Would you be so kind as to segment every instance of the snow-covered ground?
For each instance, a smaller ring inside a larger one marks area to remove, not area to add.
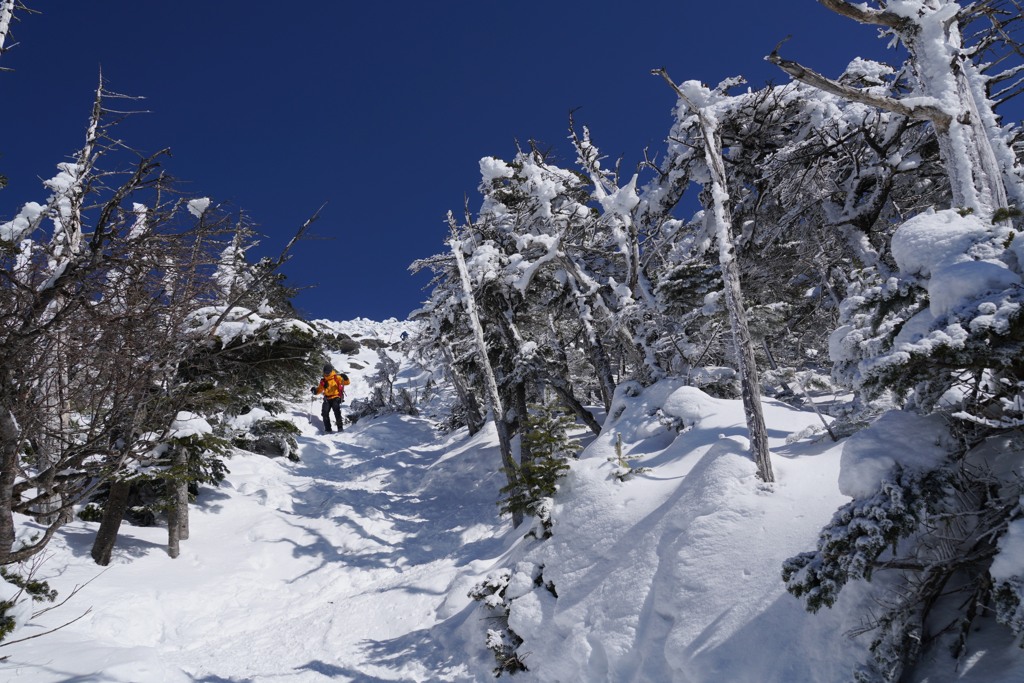
[[[529,670],[515,675],[516,681],[577,682],[847,681],[866,653],[869,637],[848,637],[859,624],[849,608],[868,596],[861,586],[849,586],[836,608],[811,615],[784,590],[779,571],[785,558],[813,547],[818,533],[844,499],[837,486],[842,444],[796,437],[819,418],[772,401],[765,405],[778,483],[761,485],[746,451],[742,406],[666,381],[635,396],[621,390],[601,437],[592,440],[564,481],[554,512],[554,536],[546,541],[528,539],[497,516],[496,498],[503,481],[494,433],[440,435],[430,417],[391,416],[350,424],[342,434],[322,435],[315,403],[293,404],[291,416],[300,430],[300,463],[247,454],[233,457],[223,486],[203,489],[191,517],[191,536],[175,561],[166,556],[164,529],[124,526],[111,566],[100,569],[88,556],[96,524],[76,521],[55,538],[38,573],[65,597],[78,585],[83,589],[62,607],[35,618],[11,638],[26,638],[82,617],[56,633],[0,647],[0,681],[54,682],[487,681],[495,664],[484,637],[497,621],[467,594],[481,579],[508,570],[509,625],[525,641],[519,650]],[[957,672],[943,664],[929,681],[1019,681],[1024,679],[1021,651],[1002,646],[1000,654],[977,655]],[[349,399],[365,396],[376,353],[365,348],[357,355],[333,358],[353,379]],[[363,322],[343,330],[353,336],[398,341],[402,327]],[[620,480],[616,443],[630,466],[650,468]],[[402,382],[415,384],[423,374],[403,360]]]

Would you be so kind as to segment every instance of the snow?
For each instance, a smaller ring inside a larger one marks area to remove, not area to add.
[[[147,232],[148,228],[148,220],[149,210],[147,206],[136,202],[132,204],[132,212],[137,217],[128,235],[128,240],[134,240],[139,238]]]
[[[495,432],[440,434],[429,408],[417,417],[394,415],[360,421],[339,434],[322,435],[315,403],[292,403],[286,416],[299,428],[299,462],[238,452],[227,462],[230,472],[221,487],[204,487],[191,511],[191,534],[173,561],[166,554],[163,528],[123,526],[110,567],[100,569],[88,556],[97,523],[75,520],[58,533],[37,573],[64,597],[82,587],[64,606],[27,619],[12,640],[67,626],[42,637],[5,644],[0,674],[7,681],[164,681],[314,682],[325,681],[491,681],[495,660],[487,645],[511,644],[484,604],[471,600],[468,593],[490,576],[489,600],[498,612],[506,608],[528,670],[514,675],[522,683],[617,681],[683,682],[846,681],[866,657],[871,635],[852,637],[864,605],[877,598],[866,584],[847,585],[835,608],[812,614],[785,592],[779,573],[784,559],[814,547],[819,532],[850,493],[869,489],[893,465],[926,467],[945,452],[939,423],[892,414],[845,443],[800,439],[820,419],[812,413],[767,400],[764,407],[777,482],[769,487],[758,480],[749,455],[741,402],[714,398],[675,379],[644,388],[632,382],[620,386],[600,437],[578,432],[584,448],[553,499],[553,537],[537,541],[497,516],[496,500],[503,481]],[[984,634],[955,678],[966,683],[1021,680],[1024,656],[997,636]],[[400,352],[400,335],[415,323],[360,320],[341,323],[314,321],[310,325],[359,339],[379,339],[401,366],[398,384],[412,388],[427,375]],[[368,344],[354,355],[333,354],[330,361],[352,378],[348,399],[366,398],[377,354]],[[1017,523],[1001,544],[1001,577],[1018,573],[1024,556],[1024,529]],[[205,429],[193,416],[180,414],[176,430]],[[933,681],[954,677],[952,660],[934,670]],[[242,419],[266,418],[263,410]]]
[[[669,681],[837,680],[792,655],[809,652],[816,639],[844,641],[831,616],[816,620],[784,592],[778,577],[781,560],[811,543],[822,523],[844,499],[834,488],[839,454],[818,449],[786,448],[783,433],[805,428],[817,419],[770,401],[765,407],[777,454],[780,484],[772,494],[758,483],[755,464],[748,458],[742,409],[738,402],[713,399],[696,389],[665,380],[634,398],[620,392],[612,409],[612,425],[589,447],[572,471],[556,504],[554,536],[525,555],[556,588],[558,599],[539,588],[530,602],[513,601],[509,621],[525,642],[522,648],[545,665],[536,680],[583,681],[606,680]],[[651,470],[621,481],[611,476],[618,434],[625,441],[624,453]],[[679,433],[663,417],[683,417],[689,424]]]
[[[6,580],[0,577],[0,603],[9,603],[13,605],[7,612],[5,616],[9,617],[13,621],[16,628],[20,628],[29,622],[33,611],[32,601],[25,595],[24,595],[19,587],[6,581]]]
[[[479,163],[483,183],[489,183],[497,179],[513,177],[514,171],[506,162],[494,157],[483,157]]]
[[[1009,580],[1015,577],[1020,577],[1024,569],[1024,519],[1019,519],[1010,523],[1006,534],[999,541],[999,553],[993,562],[990,573],[996,582]]]
[[[241,307],[231,308],[222,320],[225,306],[208,306],[196,310],[190,314],[189,321],[190,328],[199,336],[214,336],[226,345],[237,340],[243,341],[261,334],[276,338],[288,331],[313,332],[308,324],[298,320],[288,320],[284,322],[273,321],[262,317],[257,312]],[[219,325],[213,325],[220,319]]]
[[[948,435],[948,427],[940,415],[922,416],[891,410],[879,418],[870,429],[854,434],[847,442],[842,455],[842,470],[838,481],[840,491],[851,498],[871,496],[884,479],[892,479],[892,471],[897,464],[907,470],[928,471],[938,466],[955,446]]]
[[[183,411],[178,413],[170,428],[169,438],[183,439],[188,437],[213,433],[213,427],[202,417],[193,413]]]
[[[640,202],[636,187],[638,177],[635,173],[626,185],[611,193],[600,196],[599,200],[606,214],[615,215],[627,220],[631,218],[631,214]]]
[[[45,209],[42,205],[34,202],[27,202],[17,216],[10,221],[0,225],[0,241],[16,244],[28,235],[38,224]]]
[[[869,60],[857,57],[851,60],[844,72],[851,77],[859,78],[865,81],[881,85],[890,77],[894,74],[894,70],[891,66],[873,60]]]
[[[194,216],[198,218],[202,216],[211,204],[211,199],[209,198],[203,197],[190,200],[187,204],[188,211]]]
[[[939,269],[929,283],[928,290],[930,311],[937,317],[951,312],[962,304],[988,292],[998,292],[1020,284],[1022,278],[1000,263],[989,261],[978,261],[953,264]]]
[[[1008,268],[1006,263],[994,258],[999,252],[993,243],[994,228],[973,215],[961,216],[956,210],[923,213],[907,221],[897,229],[892,239],[892,253],[900,269],[906,273],[926,277],[930,312],[935,319],[952,312],[963,304],[989,292],[999,292],[1021,283],[1020,276]]]
[[[974,245],[985,240],[989,233],[989,226],[974,215],[962,216],[954,210],[922,213],[906,221],[897,229],[892,238],[891,249],[898,266],[903,272],[928,276],[940,267],[970,260],[970,253]]]
[[[964,348],[973,332],[981,335],[988,331],[1006,334],[1019,310],[1020,275],[1016,271],[1018,258],[1005,247],[1005,238],[996,227],[972,214],[962,215],[956,209],[919,214],[898,227],[891,240],[892,253],[906,283],[918,283],[927,290],[929,307],[904,320],[892,321],[901,325],[889,352],[860,360],[863,352],[875,353],[872,342],[858,325],[848,324],[838,328],[830,335],[829,350],[832,361],[858,361],[860,376],[905,364],[915,355],[923,357],[938,351]],[[891,278],[881,290],[891,292],[904,285]],[[853,311],[861,300],[855,296],[844,302],[843,307]]]

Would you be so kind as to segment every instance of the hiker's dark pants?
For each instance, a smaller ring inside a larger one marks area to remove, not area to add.
[[[322,417],[325,431],[331,429],[330,414],[333,410],[337,430],[342,430],[343,428],[341,413],[341,408],[342,400],[340,396],[335,398],[324,398],[322,404]]]

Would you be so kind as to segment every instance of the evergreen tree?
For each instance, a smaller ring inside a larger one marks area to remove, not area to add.
[[[569,470],[569,460],[575,457],[579,446],[569,437],[568,432],[575,424],[575,420],[550,403],[532,405],[523,427],[523,448],[532,455],[519,469],[520,482],[518,486],[506,486],[501,490],[505,497],[498,503],[502,513],[530,515],[536,518],[540,528],[540,537],[545,538],[551,535],[553,524],[551,513],[558,480]]]
[[[989,101],[982,97],[987,84],[974,50],[963,44],[964,29],[988,8],[962,8],[948,1],[907,3],[901,10],[830,0],[824,4],[847,17],[888,28],[908,50],[907,86],[913,99],[885,96],[828,79],[776,56],[773,60],[794,76],[826,91],[927,123],[947,177],[948,197],[897,224],[875,265],[879,276],[852,283],[840,308],[840,328],[832,334],[831,349],[838,374],[869,399],[896,401],[904,410],[885,415],[865,433],[884,433],[890,423],[931,436],[943,449],[921,463],[920,454],[935,446],[921,439],[870,487],[861,486],[823,531],[817,549],[790,559],[783,569],[788,588],[813,610],[832,604],[847,581],[869,580],[880,570],[889,573],[891,587],[870,620],[873,660],[859,675],[859,680],[905,680],[924,651],[945,643],[956,658],[968,652],[970,631],[993,601],[1000,605],[998,615],[1013,628],[1020,571],[993,572],[999,562],[1001,541],[1020,516],[1021,485],[1004,464],[1016,458],[1021,343],[1021,272],[1015,237],[1021,227],[1014,211],[1001,209],[1024,198],[1023,171]],[[844,467],[856,467],[856,435],[847,446]]]

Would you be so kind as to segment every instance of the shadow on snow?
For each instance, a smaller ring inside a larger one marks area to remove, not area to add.
[[[501,553],[506,542],[498,531],[502,525],[496,504],[503,481],[497,469],[500,459],[495,446],[475,447],[464,440],[424,448],[423,444],[451,439],[439,437],[427,420],[405,416],[389,416],[376,420],[365,420],[335,438],[300,438],[303,459],[291,471],[301,480],[292,488],[292,523],[317,540],[308,544],[295,544],[295,555],[321,557],[324,563],[339,562],[361,569],[388,568],[399,570],[448,558],[457,565]],[[329,519],[350,530],[369,547],[341,550],[314,525],[303,521]],[[466,531],[478,526],[488,528],[476,538],[467,537]]]

